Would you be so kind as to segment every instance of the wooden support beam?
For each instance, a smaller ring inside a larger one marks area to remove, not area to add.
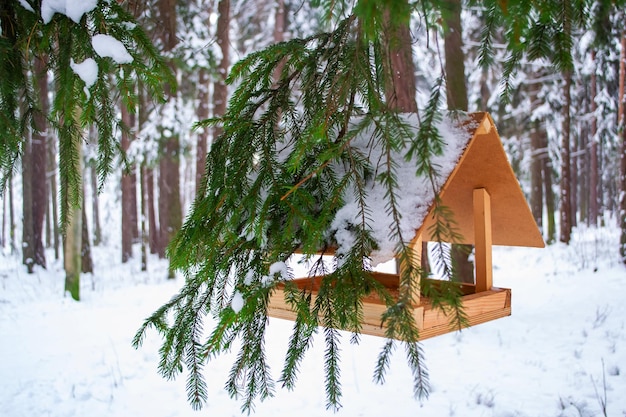
[[[476,287],[476,292],[489,291],[492,287],[492,236],[490,195],[485,188],[473,189],[473,208],[474,224],[475,246]]]

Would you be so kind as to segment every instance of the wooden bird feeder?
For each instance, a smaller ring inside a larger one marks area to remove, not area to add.
[[[469,127],[471,136],[458,161],[438,193],[442,204],[452,211],[462,239],[453,243],[474,244],[475,284],[462,284],[462,306],[471,326],[511,315],[511,289],[493,287],[492,245],[535,247],[545,247],[544,243],[516,177],[510,165],[493,121],[488,113],[470,113]],[[433,308],[428,299],[421,297],[413,307],[414,318],[419,330],[420,340],[454,331],[448,317],[439,309]],[[381,316],[388,307],[375,295],[364,299],[362,333],[378,336],[385,336],[385,328],[381,326]],[[271,296],[268,314],[273,317],[295,320],[296,315],[285,301],[284,292],[279,288]],[[420,254],[422,242],[435,240],[428,232],[435,221],[432,215],[426,215],[421,225],[415,225],[416,233],[411,242],[414,253]],[[398,291],[399,275],[375,272],[374,277],[392,291]],[[307,277],[293,280],[298,287],[316,292],[323,277]]]

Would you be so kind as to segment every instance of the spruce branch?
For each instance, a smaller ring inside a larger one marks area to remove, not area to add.
[[[130,88],[134,80],[140,79],[156,100],[162,97],[164,82],[176,85],[172,73],[135,19],[117,2],[102,0],[78,23],[61,13],[56,13],[45,25],[41,16],[40,4],[33,6],[32,12],[12,1],[2,3],[0,7],[0,54],[3,58],[0,68],[0,130],[6,133],[0,141],[0,194],[20,158],[26,130],[37,128],[29,121],[32,114],[40,110],[34,94],[37,74],[28,70],[35,56],[46,62],[47,70],[53,73],[55,81],[51,92],[54,98],[48,118],[51,131],[56,132],[59,138],[61,214],[61,226],[65,228],[71,208],[79,206],[82,198],[81,186],[82,182],[78,154],[79,144],[85,140],[83,132],[95,123],[98,133],[98,169],[100,188],[112,169],[114,157],[123,154],[116,139],[116,129],[120,124],[115,108],[117,104],[117,92],[121,92],[122,100],[133,111],[136,98]],[[107,58],[100,57],[93,49],[91,39],[95,34],[110,34],[122,42],[133,59],[132,63],[118,64]],[[98,65],[98,79],[89,89],[71,67],[72,61],[79,63],[88,58],[94,59]]]
[[[351,332],[351,343],[358,343],[363,324],[365,297],[378,296],[388,308],[381,319],[388,328],[387,337],[401,340],[414,377],[416,395],[423,395],[427,387],[427,376],[418,343],[419,336],[412,310],[422,273],[407,242],[411,237],[398,224],[403,218],[399,194],[398,163],[405,157],[415,162],[415,172],[436,181],[437,168],[427,160],[444,149],[437,128],[442,81],[437,84],[418,132],[385,104],[384,43],[362,35],[358,19],[351,16],[338,23],[334,31],[306,38],[287,41],[249,55],[235,65],[227,81],[237,84],[224,117],[200,122],[198,126],[220,125],[224,133],[216,140],[207,158],[207,175],[188,217],[167,251],[172,267],[183,272],[186,278],[181,297],[149,322],[163,329],[162,369],[175,373],[187,358],[209,361],[226,351],[236,349],[236,358],[225,384],[229,395],[242,398],[243,411],[252,411],[255,401],[273,395],[274,383],[265,359],[265,330],[270,293],[281,287],[286,302],[297,313],[278,383],[290,390],[295,384],[302,359],[310,347],[318,326],[323,326],[325,349],[324,366],[327,407],[336,411],[341,405],[341,329]],[[402,272],[399,298],[375,278],[366,260],[380,245],[372,230],[377,214],[372,212],[369,193],[373,186],[384,188],[385,214],[390,220],[389,239],[394,242],[401,261],[409,266]],[[294,285],[287,261],[296,250],[304,251],[304,258],[312,262],[309,272],[312,287]],[[201,310],[217,322],[201,342],[193,336],[194,320],[202,318],[196,313]],[[394,342],[389,343],[382,353],[374,374],[383,382]],[[200,379],[189,378],[194,401],[202,401]],[[334,247],[335,267],[328,270],[320,253],[326,252]],[[201,367],[192,360],[189,372],[201,372]],[[280,63],[281,78],[273,78]],[[317,290],[313,298],[313,281]]]

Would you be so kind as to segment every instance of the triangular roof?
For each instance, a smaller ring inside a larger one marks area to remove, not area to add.
[[[521,188],[509,162],[492,118],[488,113],[470,113],[469,126],[471,137],[459,160],[438,193],[442,203],[454,213],[454,219],[463,240],[455,243],[474,244],[473,195],[473,189],[485,188],[491,199],[491,220],[493,244],[498,245],[538,247],[544,247],[545,245]],[[435,221],[429,211],[422,225],[418,228],[417,234],[423,234],[423,241],[434,240],[427,232]]]

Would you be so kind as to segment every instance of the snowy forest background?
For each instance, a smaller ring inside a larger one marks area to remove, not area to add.
[[[121,104],[117,116],[129,129],[117,131],[120,148],[127,152],[127,161],[116,160],[118,168],[109,182],[117,185],[116,198],[119,202],[121,241],[120,256],[122,263],[147,251],[164,258],[168,241],[181,224],[205,169],[205,154],[220,128],[193,128],[196,121],[224,114],[229,89],[223,81],[232,63],[254,51],[288,38],[303,37],[324,29],[323,9],[313,7],[307,2],[278,1],[227,1],[127,2],[127,6],[174,68],[179,88],[160,106],[140,90],[136,113]],[[570,242],[572,229],[578,225],[619,227],[620,164],[623,136],[619,127],[620,99],[623,94],[623,67],[620,73],[620,56],[623,52],[623,10],[612,10],[606,17],[609,39],[598,48],[594,27],[574,28],[572,56],[575,71],[558,72],[548,60],[524,58],[522,66],[513,73],[512,85],[502,86],[502,73],[506,70],[506,49],[494,39],[495,64],[488,68],[479,65],[482,22],[480,6],[465,6],[462,13],[463,50],[470,111],[489,111],[497,125],[513,167],[523,187],[536,220],[547,242]],[[6,253],[21,252],[25,264],[32,270],[33,265],[46,265],[44,248],[54,248],[54,258],[62,257],[58,201],[58,143],[53,134],[35,132],[25,147],[21,172],[16,172],[3,195],[0,243]],[[89,132],[83,151],[84,221],[85,250],[84,271],[90,271],[87,246],[101,244],[108,234],[101,227],[104,213],[100,206],[96,131]],[[442,34],[416,20],[411,28],[419,108],[424,107],[444,60]],[[504,87],[511,89],[510,101],[500,99]],[[44,79],[40,83],[42,94],[47,90]],[[51,97],[43,102],[44,108],[55,99]],[[142,241],[147,249],[132,246]],[[54,82],[51,73],[47,82]]]
[[[167,244],[186,216],[205,168],[205,156],[220,128],[193,128],[197,121],[224,114],[231,87],[225,86],[225,77],[235,61],[272,43],[326,30],[324,10],[309,2],[290,0],[155,1],[130,1],[122,3],[138,20],[176,75],[177,90],[165,88],[168,100],[159,104],[139,87],[135,113],[119,102],[116,117],[129,128],[114,132],[128,159],[113,161],[116,168],[104,183],[99,183],[96,129],[89,130],[82,148],[82,265],[83,277],[91,277],[81,288],[96,287],[100,277],[116,282],[111,270],[140,277],[143,283],[174,275],[164,260]],[[592,26],[573,28],[572,54],[574,71],[559,71],[547,59],[527,57],[513,75],[510,87],[500,83],[507,69],[505,46],[494,39],[494,64],[487,69],[479,64],[481,37],[485,25],[479,4],[464,4],[462,14],[463,52],[469,111],[490,111],[546,243],[553,245],[545,259],[538,254],[526,252],[500,253],[513,265],[521,264],[520,256],[533,261],[524,271],[533,274],[532,266],[549,270],[555,276],[577,274],[569,269],[592,271],[609,265],[614,299],[623,288],[616,284],[623,267],[614,263],[621,256],[619,230],[624,228],[620,197],[624,198],[620,164],[624,162],[624,58],[626,46],[624,9],[614,8],[605,15],[607,42],[595,43],[597,30]],[[54,279],[63,280],[62,274],[49,268],[63,261],[59,198],[59,144],[53,129],[44,128],[27,136],[22,159],[2,195],[0,239],[3,278],[26,271],[39,276],[46,267]],[[443,66],[443,37],[436,27],[429,27],[417,18],[411,28],[418,108],[423,108]],[[606,320],[622,329],[605,335],[607,339],[623,341],[623,320],[613,319],[620,313],[598,304],[589,332],[600,332]],[[561,415],[600,415],[576,397],[561,397]],[[602,375],[623,379],[621,344],[613,343],[615,354]],[[54,74],[50,73],[38,85],[43,109],[54,102]],[[478,408],[474,414],[493,409],[494,393],[487,390],[471,393]],[[594,374],[586,388],[593,404],[602,403],[600,374]],[[619,393],[612,393],[611,400],[617,414],[626,410]],[[462,336],[437,342],[464,350]],[[10,282],[5,298],[26,299]],[[61,291],[62,283],[41,289],[49,298],[50,288]],[[510,100],[502,100],[502,88],[510,88]],[[584,286],[587,275],[573,279]],[[28,282],[28,293],[40,291]],[[171,293],[170,286],[157,296]],[[562,262],[569,265],[560,270],[557,265]],[[145,311],[132,316],[140,320]],[[617,299],[605,305],[617,305]]]

